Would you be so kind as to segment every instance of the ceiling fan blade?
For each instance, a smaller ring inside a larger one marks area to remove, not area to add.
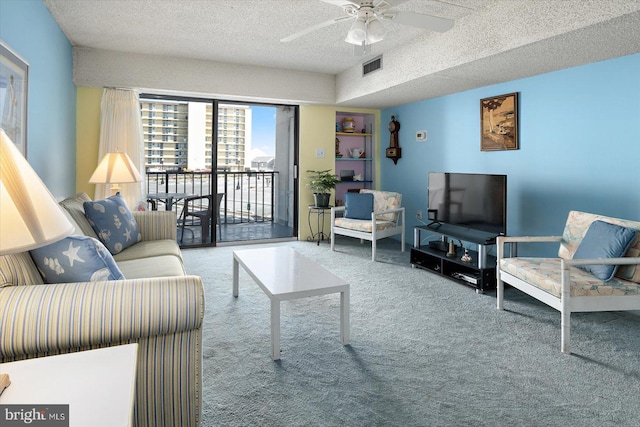
[[[298,38],[312,32],[320,29],[337,23],[343,21],[353,19],[355,18],[351,16],[344,16],[320,23],[298,32],[288,36],[281,39],[280,38],[280,42],[288,42]]]
[[[381,11],[381,12],[389,9],[407,1],[408,0],[373,0],[373,4],[374,8],[377,11]]]
[[[399,5],[408,1],[409,0],[374,0],[375,6],[378,6],[380,2],[381,3],[383,2],[388,4],[390,7],[394,7]]]
[[[415,27],[431,31],[441,32],[445,32],[453,28],[455,21],[450,19],[444,18],[412,12],[402,11],[387,11],[382,16],[383,19],[389,19],[396,23]]]
[[[340,7],[351,6],[359,7],[360,6],[358,2],[349,0],[320,0],[320,1]]]

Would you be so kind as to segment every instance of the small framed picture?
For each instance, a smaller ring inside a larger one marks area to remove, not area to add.
[[[518,132],[518,93],[512,93],[503,95],[481,99],[480,103],[481,151],[515,150],[519,149]]]
[[[28,80],[29,64],[0,40],[0,126],[15,144],[26,158],[27,152],[27,111],[28,89]]]

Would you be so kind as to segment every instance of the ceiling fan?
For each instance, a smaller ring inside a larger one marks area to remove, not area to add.
[[[399,24],[411,26],[431,31],[442,32],[447,31],[453,27],[454,21],[449,19],[407,11],[392,10],[394,3],[400,3],[399,1],[387,0],[320,0],[320,1],[342,7],[347,16],[336,18],[310,27],[281,39],[280,42],[288,42],[325,27],[344,21],[355,20],[345,38],[345,42],[364,47],[383,40],[386,32],[385,28],[381,21],[391,21]]]

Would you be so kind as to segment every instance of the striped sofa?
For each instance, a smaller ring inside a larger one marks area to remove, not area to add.
[[[176,241],[176,219],[170,211],[133,212],[142,234],[142,241],[113,256],[127,280],[121,280],[73,283],[45,284],[28,252],[0,257],[0,362],[4,362],[138,342],[138,356],[134,426],[198,426],[200,422],[202,385],[201,345],[204,308],[203,284],[200,277],[187,275],[183,267],[181,253]],[[82,233],[96,237],[84,215],[83,202],[91,199],[85,194],[78,194],[61,202]]]

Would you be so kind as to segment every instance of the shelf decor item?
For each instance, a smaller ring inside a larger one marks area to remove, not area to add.
[[[331,194],[330,191],[335,188],[336,183],[340,182],[336,175],[332,173],[330,169],[322,171],[306,170],[309,173],[307,186],[313,191],[314,201],[316,207],[328,207]]]
[[[494,97],[481,99],[481,118],[480,122],[481,126],[481,151],[515,150],[519,149],[518,140],[518,92]]]
[[[354,148],[350,150],[348,150],[351,157],[354,158],[364,158],[365,152],[363,149],[359,148]]]
[[[353,133],[355,130],[355,120],[352,118],[348,117],[343,119],[342,124],[343,132],[348,133]]]
[[[393,160],[396,165],[398,160],[401,157],[401,149],[399,145],[399,138],[398,133],[400,129],[400,122],[396,121],[395,116],[391,116],[391,121],[388,126],[390,133],[390,144],[386,151],[386,157]]]

